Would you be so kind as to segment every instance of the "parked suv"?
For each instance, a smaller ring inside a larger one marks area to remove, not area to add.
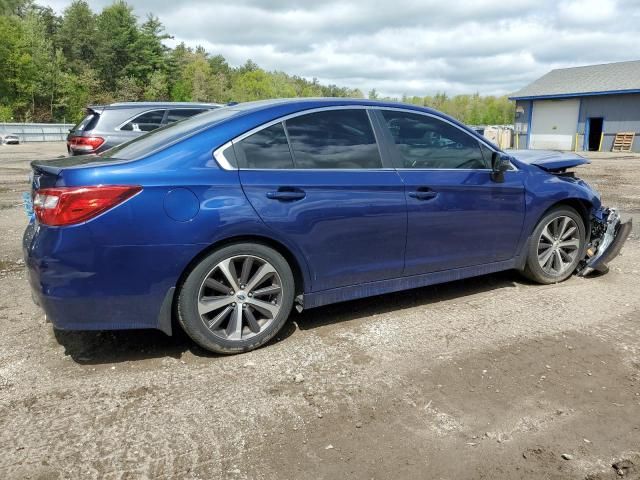
[[[214,352],[233,353],[254,349],[273,338],[286,321],[293,306],[306,308],[512,269],[521,270],[529,279],[546,285],[563,281],[575,273],[606,272],[608,262],[618,254],[632,227],[615,210],[602,206],[598,192],[567,170],[589,162],[575,153],[524,151],[506,153],[469,128],[437,111],[405,104],[346,99],[288,99],[227,106],[160,129],[99,155],[32,162],[33,217],[25,231],[23,248],[34,297],[56,328],[69,330],[155,328],[171,334],[174,319],[195,342]],[[420,335],[412,324],[406,325],[408,335]],[[597,295],[598,283],[593,284],[590,294]],[[568,307],[581,298],[567,299]]]
[[[70,132],[67,138],[67,148],[70,155],[83,155],[101,152],[163,126],[221,106],[220,104],[181,102],[124,102],[101,106],[88,106],[86,115]]]

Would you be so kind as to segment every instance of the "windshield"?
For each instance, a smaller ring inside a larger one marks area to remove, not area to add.
[[[226,107],[223,107],[182,120],[160,128],[115,147],[108,150],[100,155],[104,158],[111,158],[121,160],[132,160],[144,157],[171,144],[180,139],[203,128],[217,123],[240,112]]]

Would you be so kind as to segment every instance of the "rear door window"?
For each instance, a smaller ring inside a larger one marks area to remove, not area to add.
[[[173,110],[169,110],[165,123],[167,124],[182,120],[203,112],[207,109],[175,109]]]
[[[371,124],[367,112],[363,109],[339,109],[312,113],[292,118],[285,122],[293,153],[295,166],[300,169],[375,169],[382,168],[382,162]]]
[[[245,168],[258,169],[290,169],[294,168],[293,160],[291,154],[285,131],[282,123],[277,123],[243,139],[238,142],[234,142],[234,149],[240,166]]]
[[[166,110],[153,110],[139,115],[125,124],[119,129],[125,131],[148,132],[155,130],[161,126]]]

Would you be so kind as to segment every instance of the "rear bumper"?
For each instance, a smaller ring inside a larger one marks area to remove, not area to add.
[[[197,245],[147,246],[100,246],[95,243],[86,225],[62,228],[46,227],[31,221],[26,230],[23,239],[23,251],[34,302],[41,307],[55,328],[63,330],[107,330],[157,328],[164,330],[162,311],[168,292],[172,291],[182,271],[197,251]]]
[[[616,257],[620,252],[632,229],[632,219],[622,222],[618,212],[614,209],[610,209],[606,217],[606,229],[599,240],[597,250],[585,260],[579,269],[578,275],[585,276],[595,271],[602,273],[608,272],[608,263]]]

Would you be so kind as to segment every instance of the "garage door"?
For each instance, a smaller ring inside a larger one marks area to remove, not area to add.
[[[530,148],[539,149],[572,150],[577,126],[579,111],[579,100],[575,99],[569,100],[548,100],[534,101],[532,114]]]

